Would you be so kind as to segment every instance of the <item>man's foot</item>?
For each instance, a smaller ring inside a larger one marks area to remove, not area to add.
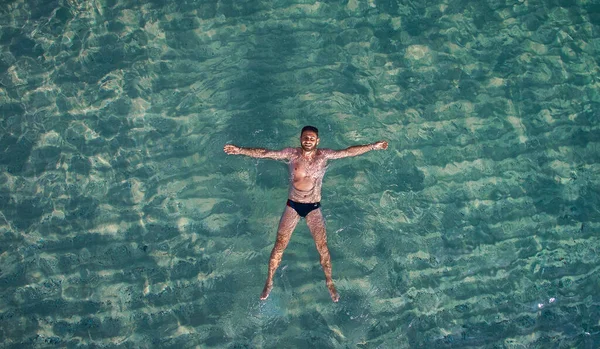
[[[331,298],[332,298],[333,302],[338,302],[340,297],[333,283],[328,283],[327,286],[329,290]]]
[[[266,284],[260,297],[261,300],[266,300],[268,297],[271,291],[273,286],[272,282],[270,282]]]

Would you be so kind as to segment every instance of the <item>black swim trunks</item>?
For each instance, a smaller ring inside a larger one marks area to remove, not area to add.
[[[312,211],[321,207],[320,202],[314,203],[299,203],[288,199],[287,203],[287,207],[288,206],[292,208],[302,217],[306,217],[308,213]]]

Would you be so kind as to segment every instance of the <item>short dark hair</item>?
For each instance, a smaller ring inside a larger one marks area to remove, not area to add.
[[[301,135],[306,131],[310,131],[315,132],[318,138],[318,132],[319,132],[317,128],[313,126],[308,126],[310,125],[306,126],[305,126],[302,128]]]

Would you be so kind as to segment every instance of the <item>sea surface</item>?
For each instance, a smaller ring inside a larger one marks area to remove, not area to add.
[[[596,0],[426,0],[416,1],[150,0],[4,0],[0,5],[0,348],[600,348],[600,3]],[[330,162],[323,184],[322,210],[325,215],[335,281],[342,299],[336,305],[329,297],[313,240],[304,221],[300,222],[285,253],[268,301],[258,300],[266,278],[268,259],[287,197],[288,176],[286,163],[224,154],[224,144],[275,149],[298,146],[300,129],[306,124],[320,128],[320,147],[338,149],[387,139],[390,148]]]

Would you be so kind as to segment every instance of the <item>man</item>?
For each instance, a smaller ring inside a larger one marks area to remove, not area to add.
[[[320,262],[325,274],[326,282],[333,302],[339,301],[339,295],[333,283],[330,256],[326,241],[325,223],[320,207],[322,181],[325,173],[327,160],[360,155],[371,150],[380,150],[387,149],[388,145],[387,141],[380,141],[372,144],[353,146],[342,150],[316,149],[319,143],[318,128],[311,126],[306,126],[301,131],[300,140],[301,148],[287,148],[278,151],[259,148],[244,148],[228,144],[224,146],[224,150],[227,154],[244,155],[256,158],[266,158],[288,161],[290,173],[290,182],[288,200],[279,224],[276,241],[271,253],[266,283],[260,298],[264,301],[268,297],[273,285],[273,278],[275,271],[280,264],[283,253],[300,218],[305,218],[310,231],[320,255]]]

